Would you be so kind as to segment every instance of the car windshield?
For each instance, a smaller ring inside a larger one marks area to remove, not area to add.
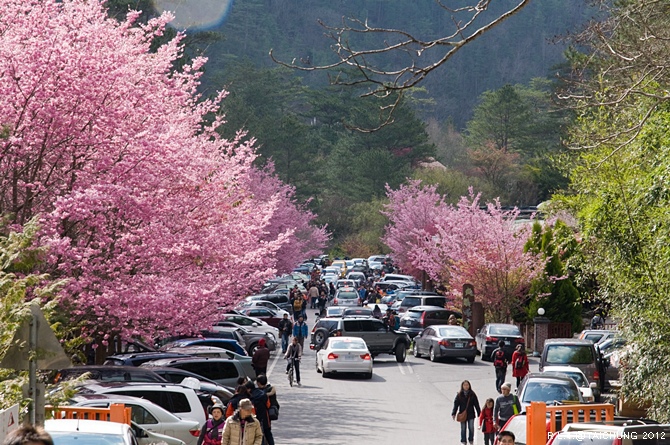
[[[362,349],[366,349],[367,347],[364,341],[346,340],[331,340],[330,345],[330,349],[345,349],[343,350],[350,349],[355,350]]]
[[[440,337],[471,337],[467,330],[462,327],[458,326],[454,326],[452,327],[445,327],[439,328],[439,333]]]
[[[356,299],[358,298],[358,294],[354,292],[340,292],[337,296],[338,299],[350,300],[351,299]]]
[[[557,364],[589,364],[593,362],[591,347],[587,345],[548,345],[547,348],[546,363]]]
[[[521,336],[520,331],[518,327],[511,325],[491,325],[489,332],[490,335],[515,336]]]
[[[508,423],[505,427],[505,431],[511,431],[515,436],[515,443],[526,444],[526,438],[527,420],[525,415],[518,415],[511,418]]]
[[[79,445],[83,444],[90,445],[124,445],[124,438],[119,435],[115,435],[95,433],[67,432],[49,432],[55,445]]]
[[[579,391],[571,385],[566,382],[552,381],[529,381],[523,391],[523,397],[522,402],[529,403],[533,401],[553,402],[554,401],[579,401]]]

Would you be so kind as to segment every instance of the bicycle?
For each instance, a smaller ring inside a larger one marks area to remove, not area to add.
[[[295,359],[289,358],[289,363],[288,378],[290,386],[292,387],[294,382],[294,367],[293,360]]]

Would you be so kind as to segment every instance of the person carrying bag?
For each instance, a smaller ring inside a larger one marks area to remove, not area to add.
[[[469,380],[464,380],[461,385],[461,389],[456,395],[454,402],[454,406],[452,410],[452,418],[461,424],[461,444],[466,445],[466,433],[468,433],[467,442],[471,445],[474,443],[474,421],[476,417],[479,417],[481,412],[477,396],[471,388]]]

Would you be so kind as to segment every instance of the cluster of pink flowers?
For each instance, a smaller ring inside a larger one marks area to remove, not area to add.
[[[476,298],[491,312],[502,318],[506,317],[514,304],[524,297],[533,279],[543,272],[544,260],[539,256],[523,251],[530,232],[530,225],[518,223],[518,210],[502,210],[499,200],[480,208],[480,195],[475,195],[471,188],[469,196],[461,197],[456,206],[446,204],[434,186],[423,187],[419,181],[412,181],[396,190],[388,190],[387,195],[390,201],[385,210],[390,222],[386,229],[384,241],[392,250],[392,256],[399,266],[420,278],[423,272],[435,283],[445,285],[455,300],[460,296],[464,283],[474,284]]]
[[[82,323],[88,336],[114,332],[123,336],[186,332],[208,327],[217,316],[217,307],[229,304],[278,272],[288,270],[303,258],[321,251],[327,240],[326,229],[312,226],[314,216],[295,201],[292,188],[278,181],[271,169],[259,170],[251,165],[256,156],[252,142],[222,139],[215,130],[226,122],[218,110],[225,93],[206,101],[196,93],[204,60],[199,58],[176,72],[173,64],[181,55],[181,35],[156,49],[151,46],[172,17],[168,13],[144,25],[136,24],[138,13],[130,13],[123,23],[108,18],[102,4],[96,0],[7,0],[0,3],[0,126],[0,214],[14,214],[17,227],[36,215],[41,218],[41,242],[51,247],[46,266],[54,277],[71,278],[62,298],[74,322]]]

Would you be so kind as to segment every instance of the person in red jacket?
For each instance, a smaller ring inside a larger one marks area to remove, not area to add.
[[[521,381],[529,372],[529,363],[528,358],[523,345],[518,345],[515,351],[512,356],[512,373],[513,377],[516,377],[517,389]]]
[[[479,427],[484,435],[484,441],[485,445],[492,445],[494,444],[496,428],[495,427],[493,415],[494,415],[494,401],[492,398],[488,398],[485,403],[481,411],[479,418]]]

